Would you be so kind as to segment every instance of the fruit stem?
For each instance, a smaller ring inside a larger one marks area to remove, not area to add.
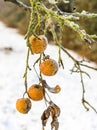
[[[31,69],[28,64],[29,58],[30,48],[28,48],[26,60],[26,66],[23,78],[24,78],[25,91],[23,95],[24,96],[26,92],[27,94],[27,86],[28,88],[27,83],[27,79],[28,69],[31,70]]]
[[[33,67],[37,76],[39,80],[40,83],[42,79],[41,71],[39,75],[35,67],[36,63],[39,63],[40,66],[42,55],[41,53],[39,57],[36,61],[35,60]]]

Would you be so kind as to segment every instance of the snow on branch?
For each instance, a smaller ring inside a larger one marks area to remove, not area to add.
[[[53,4],[51,9],[49,9],[41,2],[36,2],[36,8],[38,8],[43,11],[49,16],[51,17],[53,16],[56,20],[64,23],[63,26],[67,26],[76,32],[77,32],[77,33],[83,41],[84,41],[90,44],[92,43],[96,43],[97,42],[93,39],[97,39],[97,35],[90,35],[86,33],[84,29],[82,31],[80,28],[78,24],[74,22],[80,20],[80,17],[91,18],[96,18],[97,16],[97,14],[93,13],[89,13],[85,11],[80,12],[82,13],[77,12],[71,13],[64,12],[60,11],[57,7],[57,10],[55,11],[52,10],[53,6]],[[18,0],[5,0],[3,1],[8,1],[13,3],[21,7],[22,7],[27,10],[27,9],[31,9],[31,6],[29,6]],[[33,4],[33,1],[32,2]]]

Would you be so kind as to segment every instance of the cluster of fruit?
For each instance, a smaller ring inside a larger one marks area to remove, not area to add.
[[[34,100],[35,101],[39,101],[43,99],[45,95],[45,88],[49,90],[49,91],[53,93],[58,93],[60,91],[60,87],[61,86],[57,85],[53,88],[49,87],[49,86],[46,82],[45,80],[41,79],[41,84],[34,84],[30,87],[29,88],[27,91],[28,97],[30,98],[24,98],[24,97],[17,100],[16,103],[16,108],[19,112],[24,114],[28,113],[28,112],[31,108],[31,103],[30,99]],[[48,42],[47,38],[43,35],[40,35],[37,37],[33,35],[31,37],[30,35],[29,41],[30,45],[30,49],[33,54],[39,54],[44,53],[44,52],[47,47]],[[58,70],[58,66],[57,62],[53,59],[49,58],[51,57],[47,57],[43,59],[43,62],[42,60],[39,66],[41,74],[42,74],[46,76],[51,76],[55,75]]]
[[[37,54],[39,54],[44,53],[44,52],[47,47],[48,42],[47,38],[43,35],[41,35],[37,37],[36,38],[33,34],[29,39],[30,44],[30,48],[32,52],[32,53]],[[58,70],[58,66],[57,62],[53,59],[52,59],[49,57],[45,57],[41,63],[39,67],[40,68],[40,72],[45,75],[47,76],[51,76],[55,75]]]

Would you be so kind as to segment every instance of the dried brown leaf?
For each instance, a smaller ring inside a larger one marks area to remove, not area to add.
[[[51,104],[50,107],[53,118],[54,116],[57,117],[60,115],[60,109],[57,105],[52,102],[49,103]]]
[[[59,126],[59,123],[57,119],[54,119],[51,123],[51,130],[53,130],[55,127],[55,130],[58,130]]]
[[[51,130],[55,129],[53,130],[58,130],[59,126],[58,118],[60,114],[60,108],[55,104],[51,101],[50,100],[48,108],[44,111],[41,117],[43,129],[44,130],[44,125],[45,127],[49,117],[51,116],[52,119],[51,124]]]
[[[44,126],[46,126],[47,121],[50,115],[50,110],[48,109],[46,109],[43,113],[41,117],[43,127]]]
[[[61,88],[59,85],[57,85],[54,87],[50,87],[45,80],[42,80],[42,85],[46,87],[44,88],[47,88],[49,92],[54,93],[55,93],[55,94],[60,92]]]
[[[58,118],[60,114],[60,109],[57,105],[52,102],[50,102],[51,106],[50,104],[50,108],[52,119],[51,126],[51,130],[56,129],[54,130],[58,130],[59,126]]]

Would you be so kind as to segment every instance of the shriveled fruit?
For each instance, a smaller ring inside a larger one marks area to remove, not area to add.
[[[19,112],[23,114],[27,114],[31,108],[31,102],[29,98],[21,98],[17,100],[16,103],[16,108]]]
[[[33,53],[38,54],[44,52],[47,47],[48,41],[46,37],[44,36],[46,35],[40,35],[37,37],[36,38],[33,34],[32,37],[31,35],[29,39],[30,47]]]
[[[39,101],[43,99],[44,95],[44,87],[38,84],[33,84],[28,90],[28,95],[31,99],[35,101]]]
[[[56,61],[52,59],[47,59],[40,64],[40,69],[41,73],[47,76],[51,76],[55,75],[58,70],[58,65]]]

